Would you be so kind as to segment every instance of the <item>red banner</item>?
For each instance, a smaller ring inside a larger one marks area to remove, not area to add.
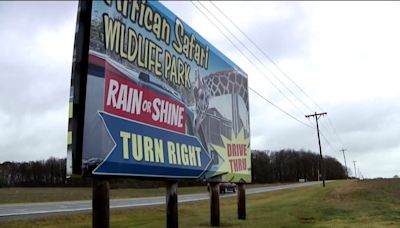
[[[171,130],[176,131],[181,133],[185,133],[186,116],[185,113],[185,105],[172,98],[160,94],[152,90],[151,88],[157,85],[151,85],[150,82],[140,82],[144,85],[141,86],[129,80],[127,80],[118,75],[119,72],[109,68],[107,63],[105,77],[105,86],[104,109],[106,112],[110,113],[133,120]]]

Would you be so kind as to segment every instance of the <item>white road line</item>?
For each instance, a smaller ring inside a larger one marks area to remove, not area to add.
[[[110,201],[110,208],[121,208],[149,206],[161,205],[165,204],[165,197],[145,197],[143,198],[117,199]],[[14,208],[9,208],[12,210],[21,210],[16,212],[0,214],[0,217],[18,216],[27,215],[46,214],[55,213],[70,212],[89,211],[93,209],[90,205],[90,207],[84,206],[80,208],[65,208],[65,205],[61,205],[64,209],[41,210],[31,210],[26,208],[22,209]],[[246,195],[289,189],[296,188],[305,187],[318,184],[318,182],[306,182],[308,183],[296,184],[291,184],[280,186],[253,188],[247,189]],[[178,202],[182,203],[200,201],[209,199],[208,194],[190,194],[188,195],[182,195],[180,196],[186,199],[179,199],[178,195]],[[30,205],[41,205],[39,206],[49,205],[70,204],[68,205],[80,204],[84,205],[87,204],[91,205],[91,201],[86,200],[84,201],[60,202],[38,203],[33,203]],[[129,201],[133,201],[150,200],[155,200],[155,202],[149,202],[141,203],[129,202],[126,204],[118,205],[119,202]],[[12,203],[7,205],[0,206],[0,210],[4,210],[8,207],[13,207]],[[220,195],[221,198],[233,197],[237,194],[230,194],[228,195]],[[25,204],[15,204],[22,207]],[[196,198],[189,198],[191,197],[198,197]]]

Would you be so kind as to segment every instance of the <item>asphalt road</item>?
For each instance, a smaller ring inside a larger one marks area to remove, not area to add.
[[[53,202],[43,203],[31,203],[9,204],[0,205],[0,220],[9,219],[15,219],[29,217],[39,217],[57,213],[69,213],[85,211],[92,211],[92,200],[85,200],[83,201]],[[110,200],[110,208],[130,208],[165,204],[166,199],[164,195],[157,197],[134,198],[124,199],[118,199]],[[250,188],[246,189],[246,194],[252,194],[297,188],[318,184],[318,182],[307,182],[305,183],[299,183],[275,186],[268,187]],[[208,193],[200,193],[196,194],[178,195],[178,202],[181,203],[205,200],[209,199]],[[220,194],[221,198],[237,196],[234,192],[229,194]]]

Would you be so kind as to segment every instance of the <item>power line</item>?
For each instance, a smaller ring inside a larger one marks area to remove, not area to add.
[[[347,164],[345,154],[346,149],[342,149],[340,150],[344,153],[343,154],[345,165],[346,173],[347,179],[348,177]]]
[[[320,132],[320,134],[323,138],[328,146],[329,146],[332,151],[337,151],[337,149],[333,148],[332,144],[328,139],[323,132]],[[322,126],[322,123],[319,123],[320,126]],[[307,120],[311,121],[310,119]],[[332,155],[334,154],[332,153],[331,153]]]
[[[249,42],[262,54],[288,79],[307,97],[321,110],[323,110],[323,108],[319,105],[301,88],[284,70],[264,51],[238,26],[215,4],[211,1],[209,2],[229,21]],[[276,78],[282,83],[289,92],[293,95],[307,108],[311,111],[312,109],[306,104],[289,89],[273,74],[271,70],[268,69],[273,75]],[[341,143],[343,144],[343,143],[336,130],[333,126],[332,122],[331,122],[329,116],[328,118],[328,122],[333,131],[333,132]],[[228,29],[227,29],[224,25],[225,29],[230,30]],[[234,37],[235,35],[231,33]],[[321,126],[323,126],[322,123]]]
[[[286,74],[286,73],[273,59],[256,44],[252,39],[235,24],[219,7],[211,1],[208,1],[231,23],[243,36],[244,36],[250,41],[257,50],[261,53],[287,78],[305,95],[312,101],[322,110],[323,109],[317,105],[311,98],[299,85]],[[308,111],[312,111],[312,109],[300,99],[295,95],[288,89],[292,94],[302,102],[304,106],[305,106],[310,110]]]
[[[282,112],[298,122],[310,128],[314,129],[314,127],[300,120],[287,112],[267,99],[258,92],[250,87],[249,86],[249,90],[250,90],[263,99],[269,103]],[[263,72],[253,63],[247,57],[236,45],[230,38],[226,36],[226,34],[217,27],[216,27],[219,31],[220,33],[224,35],[226,39],[230,41],[230,42],[246,59],[254,66],[255,66],[258,71],[263,74]],[[192,2],[192,4],[209,20],[212,24],[212,22],[208,16],[197,6]],[[281,92],[283,96],[284,96],[290,101],[283,92],[279,90],[274,83],[270,81],[274,86],[275,87]]]
[[[298,122],[310,128],[315,129],[313,126],[309,125],[306,123],[298,119],[281,108],[273,103],[256,91],[250,87],[249,86],[249,90],[250,90],[263,99],[269,103],[282,112]]]
[[[328,146],[328,148],[329,146],[332,152],[334,151],[336,151],[335,148],[334,149],[332,145],[326,136],[325,137],[324,133],[319,131],[319,133],[323,138]],[[308,117],[307,119],[311,121]],[[347,172],[347,168],[346,169],[346,174]],[[320,122],[319,125],[321,125]],[[332,154],[334,153],[330,153]],[[345,166],[347,167],[347,165]]]
[[[220,28],[216,26],[210,18],[193,2],[191,2],[200,12],[204,16],[209,20],[211,24],[213,24],[215,28],[217,28],[220,33],[223,34],[226,39],[249,61],[250,65],[251,64],[262,74],[264,78],[268,80],[289,102],[301,113],[304,114],[304,112],[288,97],[279,89],[277,85],[268,78],[263,71],[248,58],[243,52]],[[225,30],[229,32],[231,36],[235,38],[253,57],[278,80],[286,88],[290,91],[280,80],[280,79],[276,77],[274,73],[267,67],[265,65],[250,49],[231,32],[221,21],[200,2],[197,2],[221,25],[225,28]]]
[[[355,177],[356,178],[357,178],[357,174],[356,165],[356,161],[353,161],[354,165]]]
[[[325,187],[325,178],[326,172],[322,155],[322,152],[320,140],[320,135],[319,130],[318,119],[322,116],[327,115],[327,113],[326,112],[322,113],[318,113],[316,112],[313,114],[308,115],[304,116],[307,118],[311,117],[315,117],[316,124],[317,128],[318,141],[319,145],[320,157],[319,168],[321,172],[322,170],[323,187]]]
[[[337,149],[333,148],[333,147],[330,142],[325,135],[321,132],[322,137],[323,137],[327,144],[330,148],[332,151],[337,151]]]
[[[326,124],[321,123],[321,128],[325,130],[329,135],[333,137],[333,136],[337,136],[336,137],[340,144],[343,144],[335,129],[332,124],[331,124],[330,128],[326,126],[324,125]],[[328,123],[330,123],[330,119],[328,117],[327,121],[328,119]],[[336,147],[334,150],[335,151],[337,151]]]
[[[312,109],[300,98],[277,77],[253,52],[222,23],[206,6],[199,2],[200,5],[227,31],[228,31],[231,36],[235,38],[237,42],[238,42],[266,69],[296,98],[307,108]],[[299,112],[304,113],[297,105],[293,103],[291,99],[288,97],[261,71],[259,67],[255,65],[231,39],[217,26],[211,20],[197,5],[191,2],[203,16],[205,16],[224,37],[245,57],[249,62],[251,64],[283,95]],[[305,95],[317,106],[321,108],[300,86],[283,71],[283,69],[276,64],[269,55],[268,55],[252,40],[228,17],[213,3],[211,2],[218,11],[234,25],[267,59],[269,59],[282,74],[286,77]],[[271,104],[287,115],[306,126],[313,128],[315,128],[299,120],[271,102],[267,100]],[[327,138],[323,134],[323,136],[329,147],[335,151]],[[336,131],[331,124],[331,127],[338,138],[340,140]],[[253,92],[260,96],[259,93],[252,89]],[[325,126],[321,124],[322,128]],[[327,130],[328,134],[331,132]],[[262,98],[266,100],[263,96]],[[330,120],[327,120],[331,123]]]
[[[334,132],[334,133],[339,140],[342,145],[343,143],[343,141],[342,141],[340,136],[338,134],[331,121],[330,122],[330,118],[328,118],[328,122],[333,130]]]

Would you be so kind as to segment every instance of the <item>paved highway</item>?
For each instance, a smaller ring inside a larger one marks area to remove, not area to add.
[[[47,214],[72,212],[89,211],[92,209],[92,204],[91,200],[85,200],[83,201],[53,202],[43,203],[34,203],[8,204],[0,205],[0,219],[7,219],[23,217],[30,217],[43,216]],[[132,198],[126,199],[116,199],[110,200],[110,208],[130,208],[165,204],[165,196],[160,196],[158,197]],[[268,187],[250,188],[246,189],[246,194],[252,194],[297,188],[318,184],[318,182],[307,182],[305,183],[299,183],[275,186]],[[208,193],[200,193],[196,194],[178,195],[178,202],[181,203],[205,200],[209,199]],[[237,196],[235,194],[220,194],[221,198]]]

